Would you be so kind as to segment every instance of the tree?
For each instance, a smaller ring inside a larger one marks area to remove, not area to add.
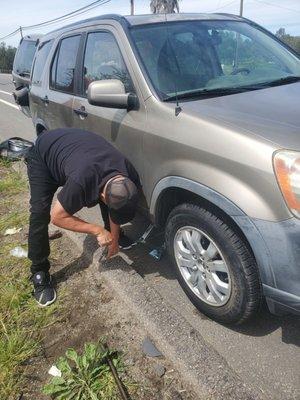
[[[285,28],[281,28],[276,32],[276,36],[281,40],[287,44],[300,54],[300,36],[292,36],[286,33]]]
[[[0,71],[11,71],[13,66],[13,62],[16,50],[16,48],[10,46],[6,46],[4,42],[1,42],[0,45]]]
[[[151,0],[150,6],[151,12],[155,14],[160,13],[174,13],[177,11],[179,14],[179,0]]]

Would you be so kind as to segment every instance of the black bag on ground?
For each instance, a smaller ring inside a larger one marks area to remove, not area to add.
[[[33,146],[33,142],[27,140],[19,137],[13,137],[9,139],[8,139],[1,143],[0,144],[0,157],[2,157],[12,161],[15,161],[23,159],[26,155],[29,149]]]

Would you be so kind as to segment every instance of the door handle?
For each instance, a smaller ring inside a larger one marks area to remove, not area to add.
[[[44,104],[47,105],[49,104],[49,100],[47,94],[45,97],[41,99]]]
[[[86,111],[84,106],[81,107],[77,109],[74,109],[73,112],[77,115],[82,118],[86,118],[88,115],[88,113]]]

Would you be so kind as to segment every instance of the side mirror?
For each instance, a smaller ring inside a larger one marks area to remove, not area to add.
[[[93,105],[98,106],[110,108],[123,109],[131,110],[137,108],[138,104],[138,99],[136,95],[130,93],[126,93],[124,85],[120,80],[114,79],[108,79],[106,80],[95,81],[89,84],[88,89],[88,102]]]

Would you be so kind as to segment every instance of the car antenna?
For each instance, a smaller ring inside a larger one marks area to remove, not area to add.
[[[172,46],[170,39],[170,35],[168,27],[167,19],[167,15],[165,12],[165,17],[167,36],[167,41],[173,55],[178,72],[180,75],[180,72],[179,67],[177,62],[175,53]],[[180,113],[182,110],[181,106],[179,105],[178,94],[176,79],[174,83],[175,91],[176,104],[175,113],[176,118]]]

